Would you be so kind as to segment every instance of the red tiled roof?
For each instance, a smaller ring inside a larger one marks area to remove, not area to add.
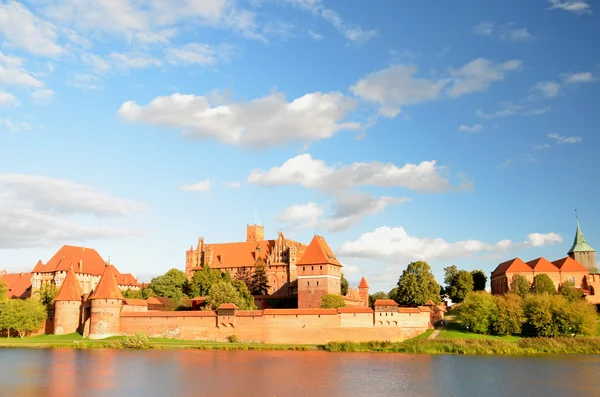
[[[337,259],[323,237],[315,234],[304,254],[297,263],[297,265],[331,264],[342,267],[342,264]]]
[[[381,300],[379,299],[374,302],[374,306],[398,306],[398,304],[396,301],[392,300]]]
[[[217,310],[222,309],[238,309],[238,308],[235,304],[231,303],[222,303],[217,309]]]
[[[398,309],[398,313],[421,313],[421,309],[420,311],[419,308],[403,307],[399,307]]]
[[[329,315],[338,314],[337,309],[324,309],[317,308],[313,309],[265,309],[263,312],[264,315]]]
[[[422,312],[430,312],[432,311],[430,307],[428,306],[418,306],[418,309]]]
[[[150,297],[147,299],[147,303],[150,304],[156,305],[157,304],[161,304],[162,306],[162,302],[158,299],[155,297]]]
[[[218,315],[212,311],[157,311],[135,312],[122,312],[120,317],[215,317]]]
[[[578,262],[569,256],[566,257],[552,262],[552,263],[563,272],[589,272],[589,269],[582,265]]]
[[[103,274],[106,263],[95,249],[90,248],[65,245],[44,265],[39,262],[35,268],[35,272],[45,273],[59,271],[67,271],[71,266],[76,273],[81,273],[95,275],[99,275]],[[78,266],[81,262],[81,268]]]
[[[31,273],[8,273],[3,275],[0,279],[6,283],[8,288],[7,296],[9,299],[18,298],[24,299],[31,297]]]
[[[116,278],[114,274],[114,267],[115,266],[111,265],[106,266],[101,278],[95,290],[94,290],[89,298],[90,300],[97,299],[117,299],[124,300],[117,283]]]
[[[358,286],[358,288],[369,288],[369,285],[368,285],[366,280],[365,277],[362,277],[360,282]]]
[[[372,309],[368,307],[345,307],[343,308],[339,308],[337,309],[338,313],[373,313]]]
[[[424,304],[427,306],[434,306],[435,304],[436,303],[431,300],[429,300]]]
[[[141,299],[125,299],[125,303],[126,305],[137,306],[146,306],[148,305],[148,301]]]
[[[69,268],[66,276],[54,300],[57,301],[81,301],[82,292],[80,284],[74,272],[73,268]]]
[[[519,258],[515,258],[508,261],[502,263],[498,265],[496,269],[492,272],[492,276],[493,276],[505,273],[509,271],[512,272],[523,272],[532,271],[532,268],[524,262]]]
[[[555,265],[544,258],[542,257],[535,259],[525,263],[529,266],[536,272],[543,272],[548,273],[555,272],[559,272],[559,270]]]
[[[32,273],[36,273],[44,271],[43,270],[44,266],[41,260],[38,260],[38,261],[35,266],[33,270],[32,269]]]

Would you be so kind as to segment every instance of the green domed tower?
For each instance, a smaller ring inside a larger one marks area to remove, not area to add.
[[[569,256],[590,270],[590,272],[598,272],[596,268],[595,255],[595,250],[587,243],[583,234],[580,227],[579,221],[577,218],[577,227],[574,242],[571,248],[568,253]]]

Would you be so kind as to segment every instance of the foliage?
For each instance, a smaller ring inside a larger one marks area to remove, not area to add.
[[[473,291],[474,285],[472,274],[465,270],[458,270],[455,264],[444,269],[445,275],[444,281],[446,285],[445,291],[452,302],[457,303],[462,302],[467,294]]]
[[[255,269],[254,273],[252,277],[251,286],[252,295],[267,295],[270,287],[269,284],[265,266],[259,262]]]
[[[398,287],[394,287],[388,294],[389,298],[390,299],[395,301],[398,302]]]
[[[0,280],[0,301],[3,301],[8,299],[8,286],[1,278]]]
[[[523,306],[528,325],[537,336],[561,336],[588,335],[594,335],[596,332],[596,314],[594,306],[583,300],[570,302],[561,295],[549,294],[534,294],[527,297],[524,302]]]
[[[235,279],[244,282],[246,285],[248,290],[251,290],[252,282],[252,274],[253,274],[250,269],[250,267],[244,267],[236,273]]]
[[[381,291],[369,295],[369,306],[372,307],[374,306],[374,302],[377,300],[386,300],[391,298],[385,292]]]
[[[471,273],[473,280],[473,290],[476,291],[484,291],[487,283],[487,277],[485,273],[481,270],[473,270]]]
[[[400,305],[411,306],[424,305],[427,301],[432,300],[437,303],[441,301],[440,294],[440,286],[436,281],[429,265],[426,262],[420,261],[410,263],[399,278],[396,300]]]
[[[230,343],[237,343],[239,340],[238,336],[234,334],[230,336],[229,335],[229,339],[228,337]]]
[[[542,273],[535,276],[533,282],[531,286],[531,291],[536,294],[545,294],[543,293],[551,294],[556,294],[556,289],[550,277],[546,274]]]
[[[183,296],[183,286],[187,279],[186,273],[180,270],[173,268],[168,271],[163,275],[152,279],[150,283],[150,287],[155,294],[160,297],[166,297],[172,299],[177,306]]]
[[[141,290],[133,290],[130,288],[129,288],[121,293],[125,299],[144,299],[143,296],[143,295]]]
[[[240,295],[241,299],[245,302],[244,306],[240,306],[241,309],[250,310],[255,310],[256,306],[253,297],[248,288],[244,282],[240,280],[233,280],[231,283]]]
[[[516,274],[511,278],[510,288],[510,292],[514,294],[518,295],[522,298],[526,298],[530,291],[530,287],[529,283],[525,277],[521,275]]]
[[[205,264],[202,270],[194,272],[192,279],[191,286],[191,293],[192,297],[199,296],[203,297],[208,295],[210,288],[215,284],[219,282],[223,281],[223,272],[218,269],[212,269],[207,265]]]
[[[567,301],[571,302],[575,301],[580,300],[583,298],[583,294],[581,290],[577,289],[574,285],[568,282],[566,282],[561,284],[559,288],[559,293],[568,300]]]
[[[520,334],[522,330],[522,326],[526,319],[524,313],[522,305],[522,299],[519,295],[513,294],[509,294],[495,297],[497,301],[498,312],[496,320],[493,324],[493,332],[497,335],[510,335],[512,334],[516,335]]]
[[[472,332],[483,334],[487,334],[491,332],[493,326],[496,322],[498,317],[498,308],[495,297],[485,291],[479,291],[475,292],[472,292],[467,295],[461,306],[461,318],[464,325]]]
[[[0,330],[6,331],[9,337],[12,332],[16,332],[22,338],[28,334],[39,330],[47,316],[47,309],[39,300],[30,298],[25,300],[17,299],[6,300],[0,303]]]
[[[345,278],[343,273],[341,273],[340,284],[341,287],[340,294],[343,296],[347,295],[349,287],[349,283],[347,279]]]
[[[48,282],[42,284],[41,288],[37,291],[35,293],[36,298],[43,304],[45,308],[49,308],[52,304],[52,303],[58,292],[56,285],[52,282]]]
[[[155,294],[153,290],[149,287],[143,287],[141,290],[142,297],[143,299],[147,299],[151,297],[155,296]]]
[[[248,304],[240,295],[240,294],[232,284],[225,281],[220,281],[210,287],[209,293],[207,294],[206,299],[207,304],[213,309],[217,309],[221,304],[228,303],[232,303],[241,309],[248,309]]]
[[[335,309],[347,306],[342,296],[337,294],[327,294],[322,297],[321,304],[321,308],[330,309]]]
[[[146,349],[151,348],[151,342],[149,337],[141,332],[139,332],[134,335],[127,336],[110,342],[109,345],[110,348],[141,349]]]

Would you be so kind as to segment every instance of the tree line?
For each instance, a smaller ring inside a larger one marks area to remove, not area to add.
[[[45,304],[47,297],[42,295],[43,292],[38,292],[36,297],[25,299],[7,299],[8,287],[4,281],[0,280],[0,334],[7,337],[11,337],[11,335],[17,335],[21,338],[40,329],[47,317],[47,310],[48,306]]]

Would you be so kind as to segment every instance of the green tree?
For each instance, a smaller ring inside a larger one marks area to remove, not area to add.
[[[41,288],[35,292],[35,297],[43,304],[45,308],[49,308],[52,304],[52,303],[58,292],[58,290],[54,282],[47,282],[42,284]]]
[[[134,290],[130,288],[129,288],[121,293],[125,299],[143,299],[142,291],[140,290]]]
[[[560,295],[561,295],[570,302],[581,300],[584,296],[581,290],[577,289],[573,284],[568,282],[565,282],[560,285],[559,290]]]
[[[474,282],[471,273],[465,270],[458,270],[456,266],[453,265],[444,269],[445,275],[444,281],[446,285],[445,291],[448,296],[454,303],[458,303],[462,302],[467,294],[473,291]]]
[[[485,273],[481,270],[473,270],[471,273],[473,280],[473,290],[476,291],[481,291],[485,290],[487,282],[487,277]]]
[[[252,286],[251,290],[253,295],[267,295],[270,287],[269,284],[265,266],[260,262],[256,267],[254,273],[252,277]]]
[[[496,298],[498,309],[498,314],[496,320],[493,325],[493,330],[496,335],[517,335],[521,333],[523,324],[526,320],[522,304],[523,302],[522,298],[516,294],[507,294],[502,296],[496,296]]]
[[[245,283],[241,280],[233,280],[231,283],[237,291],[241,298],[245,303],[243,306],[240,306],[241,309],[250,310],[255,310],[256,306],[252,295]]]
[[[401,305],[410,306],[424,305],[427,301],[432,300],[437,303],[441,302],[440,295],[440,286],[436,281],[429,265],[423,261],[417,261],[409,264],[400,277],[398,283],[398,289],[396,298],[396,302]]]
[[[152,279],[150,283],[150,287],[157,296],[169,298],[178,306],[183,296],[183,286],[187,279],[186,273],[178,269],[172,268],[163,275]]]
[[[398,302],[398,287],[394,287],[388,294],[389,298],[390,299],[395,301]]]
[[[239,293],[234,286],[230,283],[222,281],[211,286],[208,294],[206,297],[206,301],[209,306],[215,311],[221,304],[227,303],[231,303],[235,304],[238,308],[243,309],[247,309],[246,302],[242,298]]]
[[[30,298],[25,300],[17,299],[12,299],[2,303],[2,307],[0,313],[0,329],[5,330],[10,338],[11,332],[16,332],[22,338],[28,334],[36,331],[40,329],[44,321],[47,317],[47,309],[39,300]]]
[[[249,290],[251,289],[252,285],[252,273],[250,269],[250,267],[244,267],[236,273],[235,279],[244,282]]]
[[[342,296],[337,294],[327,294],[322,297],[321,304],[321,308],[330,309],[335,309],[347,306]]]
[[[0,280],[0,301],[7,300],[8,298],[8,286],[1,278]]]
[[[347,279],[345,278],[343,273],[341,273],[340,284],[341,288],[340,290],[340,294],[343,296],[347,295],[349,286],[349,283]]]
[[[370,307],[374,307],[374,302],[377,300],[386,300],[390,299],[389,295],[382,291],[379,291],[369,295],[369,305]]]
[[[519,296],[524,299],[529,295],[530,291],[530,287],[529,283],[525,277],[521,275],[516,274],[511,278],[510,288],[510,292]]]
[[[470,292],[465,298],[460,307],[460,317],[463,323],[467,328],[469,330],[476,333],[485,334],[491,333],[493,325],[497,322],[498,314],[498,308],[496,300],[494,296],[485,291]]]
[[[203,297],[207,296],[211,287],[215,284],[219,282],[223,281],[223,272],[218,269],[211,269],[208,265],[204,264],[203,269],[194,273],[191,284],[192,297],[199,296]]]
[[[142,297],[143,299],[147,299],[151,297],[155,296],[155,294],[153,290],[149,287],[142,287],[141,290]]]
[[[560,335],[560,329],[564,327],[564,321],[557,321],[559,313],[565,313],[566,300],[561,296],[546,294],[531,294],[524,299],[523,306],[524,312],[527,319],[527,323],[537,336],[551,337]]]
[[[547,274],[539,274],[534,277],[534,279],[531,287],[531,291],[536,294],[542,294],[546,293],[551,294],[556,294],[556,289],[553,282]]]

